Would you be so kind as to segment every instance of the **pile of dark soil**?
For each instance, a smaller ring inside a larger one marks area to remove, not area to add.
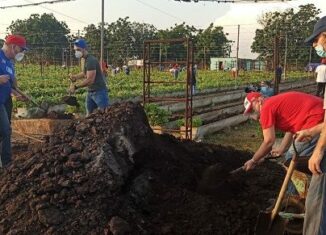
[[[85,119],[76,121],[68,128],[48,139],[46,144],[39,146],[25,156],[18,158],[0,174],[0,234],[154,234],[253,234],[254,226],[259,210],[268,207],[268,199],[275,197],[283,178],[283,170],[273,163],[264,163],[258,168],[248,173],[243,172],[230,176],[228,172],[240,166],[251,157],[250,153],[237,151],[230,148],[187,141],[181,142],[170,136],[154,135],[149,126],[141,105],[129,103],[113,106],[104,111],[99,111]]]

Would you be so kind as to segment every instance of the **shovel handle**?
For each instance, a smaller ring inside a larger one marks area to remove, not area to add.
[[[244,170],[244,167],[242,166],[236,169],[231,171],[230,174],[235,174]]]
[[[287,189],[288,184],[290,180],[294,170],[296,166],[297,161],[296,160],[298,152],[295,146],[295,139],[293,139],[293,145],[295,153],[294,153],[290,164],[287,170],[287,172],[284,180],[280,191],[275,205],[273,211],[272,209],[271,221],[273,221],[278,213],[279,213],[282,201],[283,201],[284,196]]]

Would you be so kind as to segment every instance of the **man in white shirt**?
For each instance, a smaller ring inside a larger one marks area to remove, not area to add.
[[[315,71],[316,75],[317,89],[316,96],[322,97],[322,98],[324,97],[326,81],[326,58],[323,58],[321,61],[321,65],[318,66]]]

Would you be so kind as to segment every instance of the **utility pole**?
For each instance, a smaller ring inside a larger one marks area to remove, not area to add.
[[[161,72],[161,68],[162,64],[161,66],[162,58],[162,43],[160,43],[159,52],[159,69]]]
[[[70,42],[69,54],[70,66],[68,67],[72,67],[73,66],[72,63],[72,52],[73,48],[71,40]]]
[[[204,45],[204,70],[206,70],[206,48]]]
[[[240,25],[238,25],[238,29],[237,42],[237,47],[236,58],[236,62],[237,76],[239,75],[239,43],[240,29]]]
[[[287,64],[287,60],[288,44],[288,40],[287,33],[285,33],[285,48],[284,63],[284,80],[286,80],[286,74]]]
[[[274,91],[275,95],[279,93],[279,82],[277,76],[277,67],[279,64],[279,37],[277,36],[275,36],[274,41],[274,72]]]
[[[309,58],[309,65],[311,63],[312,53],[312,46],[310,47]]]
[[[100,57],[101,62],[100,62],[101,64],[101,66],[104,58],[103,56],[104,50],[104,0],[102,0],[102,12],[101,27],[101,42]]]

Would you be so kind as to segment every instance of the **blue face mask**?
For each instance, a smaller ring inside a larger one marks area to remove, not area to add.
[[[322,45],[317,45],[315,48],[317,55],[324,58],[325,56],[326,58],[326,52],[323,47]]]

